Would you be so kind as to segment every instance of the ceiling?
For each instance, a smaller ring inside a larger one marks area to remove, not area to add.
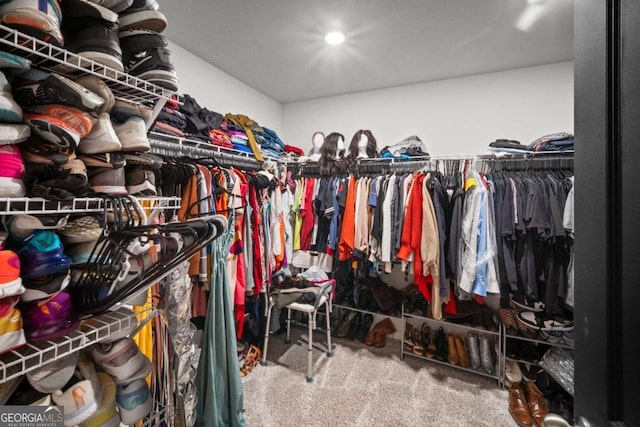
[[[194,0],[184,1],[161,0],[161,10],[167,17],[169,25],[165,33],[170,40],[255,89],[280,102],[285,103],[382,88],[573,60],[573,0],[260,0]],[[343,31],[348,39],[340,46],[329,46],[324,41],[324,34],[336,30]]]

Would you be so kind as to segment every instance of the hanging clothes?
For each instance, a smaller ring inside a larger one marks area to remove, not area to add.
[[[235,230],[229,226],[226,231],[212,243],[213,248],[212,252],[214,265],[211,280],[211,289],[202,342],[202,346],[197,377],[197,388],[196,427],[247,426],[243,414],[243,393],[240,377],[240,370],[237,357],[237,345],[228,279],[226,272],[226,261]]]

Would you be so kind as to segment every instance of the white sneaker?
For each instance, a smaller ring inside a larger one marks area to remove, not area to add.
[[[78,151],[85,154],[92,154],[112,152],[122,150],[122,145],[113,127],[110,117],[108,113],[101,113],[98,117],[98,121],[94,126],[90,134],[81,140],[78,146]]]
[[[115,125],[115,131],[122,145],[122,151],[133,151],[137,152],[142,151],[149,151],[151,147],[147,135],[146,123],[142,118],[133,116],[120,125]]]
[[[113,92],[105,82],[105,81],[96,76],[88,75],[77,80],[76,82],[84,87],[100,96],[105,101],[103,105],[97,109],[97,113],[110,113],[115,103],[115,98]]]

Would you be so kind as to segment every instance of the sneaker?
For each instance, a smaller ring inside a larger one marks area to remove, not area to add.
[[[139,153],[125,153],[126,165],[139,165],[156,170],[161,168],[165,163],[162,158],[156,155],[149,153]]]
[[[23,279],[30,279],[57,273],[68,269],[71,265],[71,261],[64,253],[63,243],[55,232],[48,230],[38,230],[26,239],[24,245],[18,252],[21,263],[21,271]]]
[[[36,303],[25,309],[25,330],[27,335],[27,339],[34,342],[54,339],[68,334],[77,328],[80,322],[72,309],[71,298],[66,291],[61,291],[46,299],[40,300]]]
[[[99,113],[110,113],[115,103],[115,98],[112,91],[103,79],[96,76],[88,75],[77,80],[77,83],[98,95],[104,100],[104,104],[96,110]]]
[[[116,384],[111,376],[103,372],[98,372],[97,375],[99,388],[101,397],[96,412],[88,419],[82,423],[82,427],[118,427],[122,422],[116,406]]]
[[[78,265],[96,261],[101,250],[104,244],[104,242],[97,244],[97,238],[96,240],[82,243],[74,244],[68,247],[65,247],[65,254],[70,257],[72,261],[72,265]]]
[[[10,250],[2,250],[0,253],[0,298],[5,298],[22,294],[25,290],[20,275],[20,260],[17,254]]]
[[[103,228],[96,217],[87,215],[77,218],[68,221],[64,227],[57,232],[63,239],[66,244],[70,244],[91,242],[95,242],[103,233]]]
[[[66,164],[74,154],[74,151],[72,150],[70,145],[61,145],[54,142],[45,140],[34,134],[30,139],[20,145],[21,150],[25,160],[30,163],[48,165],[60,166]]]
[[[31,66],[31,60],[8,52],[0,51],[0,68],[5,68],[17,70],[28,70]]]
[[[42,164],[36,164],[28,163],[25,178],[28,193],[34,197],[42,197],[51,200],[70,200],[76,197],[86,197],[91,192],[86,174],[86,169],[83,163],[77,159],[73,159],[63,166],[74,168],[71,170],[61,167]],[[70,173],[75,170],[84,173]]]
[[[0,124],[0,145],[17,144],[23,142],[27,140],[31,134],[31,129],[28,125],[20,124]]]
[[[13,241],[23,245],[25,239],[37,230],[57,230],[65,226],[67,222],[67,217],[65,216],[60,218],[50,215],[35,216],[26,214],[18,214],[10,218],[6,225]]]
[[[132,152],[148,151],[151,149],[149,141],[147,137],[147,130],[145,121],[142,118],[133,116],[123,123],[114,126],[115,131],[122,145],[122,151],[134,151]]]
[[[22,123],[22,109],[15,101],[12,94],[11,87],[4,73],[0,71],[0,122],[5,123]]]
[[[16,308],[13,300],[9,298],[0,299],[0,354],[13,350],[25,344],[26,341],[23,329],[23,321],[20,311]]]
[[[534,312],[543,312],[545,308],[545,304],[540,301],[534,301],[524,298],[515,297],[511,294],[510,300],[512,304],[519,308],[523,310]]]
[[[61,272],[24,281],[25,291],[20,297],[21,302],[26,303],[42,300],[50,297],[65,289],[69,285],[71,278],[70,270],[66,270]]]
[[[63,45],[63,38],[60,28],[62,14],[57,0],[9,0],[0,5],[0,23],[41,40],[59,47]]]
[[[133,0],[89,0],[95,3],[107,8],[117,13],[122,12],[127,9],[133,4]]]
[[[64,418],[63,425],[67,427],[76,426],[84,422],[95,414],[98,408],[98,403],[101,398],[98,377],[92,363],[83,357],[79,357],[78,366],[72,378],[63,388],[52,393],[52,398],[55,404],[64,408]]]
[[[543,331],[571,331],[574,327],[573,321],[565,319],[555,318],[549,318],[531,311],[523,311],[517,314],[517,321],[524,326],[534,330]]]
[[[100,342],[91,347],[90,352],[96,364],[107,373],[113,377],[117,384],[125,384],[137,380],[146,378],[152,370],[152,365],[148,357],[141,353],[135,341],[131,338],[124,338],[114,342]]]
[[[29,383],[34,389],[43,393],[50,393],[62,389],[69,381],[73,377],[79,358],[79,352],[77,351],[67,355],[53,359],[48,363],[26,374],[26,377]]]
[[[25,186],[23,180],[25,172],[25,167],[20,150],[14,145],[0,145],[0,197],[21,197],[25,196],[26,192]]]
[[[158,85],[173,91],[178,91],[178,79],[173,65],[171,59],[171,51],[167,48],[168,44],[165,37],[152,31],[139,29],[122,30],[119,35],[125,66],[125,70],[131,75]]]
[[[128,194],[126,187],[125,168],[123,167],[116,168],[94,167],[88,167],[88,173],[90,186],[94,192],[110,194],[120,194],[124,195]]]
[[[125,167],[125,173],[126,187],[128,194],[142,196],[156,196],[158,195],[155,183],[155,172],[151,169],[147,167],[139,165],[134,165]]]
[[[100,21],[114,23],[118,23],[118,14],[107,8],[95,2],[87,0],[64,0],[62,4],[63,21],[62,24],[66,36],[70,35],[74,37],[78,36],[77,32],[88,25],[92,25],[93,22]],[[71,37],[66,37],[68,47]]]
[[[151,108],[146,106],[129,100],[118,98],[115,102],[111,114],[112,118],[120,122],[124,122],[133,116],[140,117],[146,121],[152,117],[153,111]]]
[[[117,22],[112,22],[93,20],[84,25],[73,37],[68,38],[69,42],[67,48],[81,56],[119,71],[124,71],[122,60],[122,52],[119,44],[118,33],[118,26]]]
[[[104,112],[104,113],[99,114],[97,123],[93,128],[91,133],[84,138],[79,144],[78,151],[85,154],[96,154],[113,152],[122,150],[122,145],[115,131],[110,117],[108,113]]]
[[[144,379],[140,379],[130,383],[117,386],[116,397],[116,401],[120,415],[123,424],[131,425],[149,415],[152,409],[153,404],[148,385]]]
[[[126,164],[126,158],[124,154],[119,152],[109,152],[105,153],[84,154],[79,157],[88,167],[109,168],[114,169],[123,168]]]
[[[166,29],[167,23],[166,17],[162,13],[158,11],[159,7],[156,0],[134,0],[129,8],[120,14],[120,27],[123,29],[128,29],[132,28],[139,29],[145,29],[160,33]]]
[[[32,127],[32,131],[43,139],[61,147],[63,151],[74,152],[80,140],[80,136],[70,124],[64,120],[55,117],[36,114],[25,114],[25,122]]]
[[[97,121],[95,117],[86,112],[76,108],[68,106],[56,104],[45,105],[28,107],[26,110],[27,115],[32,116],[40,116],[42,115],[56,118],[64,122],[81,138],[86,137],[91,131],[93,126]]]
[[[62,104],[78,108],[85,111],[94,111],[104,104],[104,100],[94,93],[71,80],[65,77],[55,73],[51,73],[48,77],[35,83],[14,88],[14,97],[18,103],[24,108],[32,106],[51,104]]]

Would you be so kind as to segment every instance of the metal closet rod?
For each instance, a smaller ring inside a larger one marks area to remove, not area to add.
[[[173,142],[154,140],[152,144],[152,152],[155,154],[169,156],[183,156],[192,157],[194,160],[200,158],[214,158],[223,166],[236,167],[240,169],[248,169],[257,170],[262,169],[262,164],[256,160],[246,157],[242,157],[214,150],[193,146],[183,144],[177,145]]]

